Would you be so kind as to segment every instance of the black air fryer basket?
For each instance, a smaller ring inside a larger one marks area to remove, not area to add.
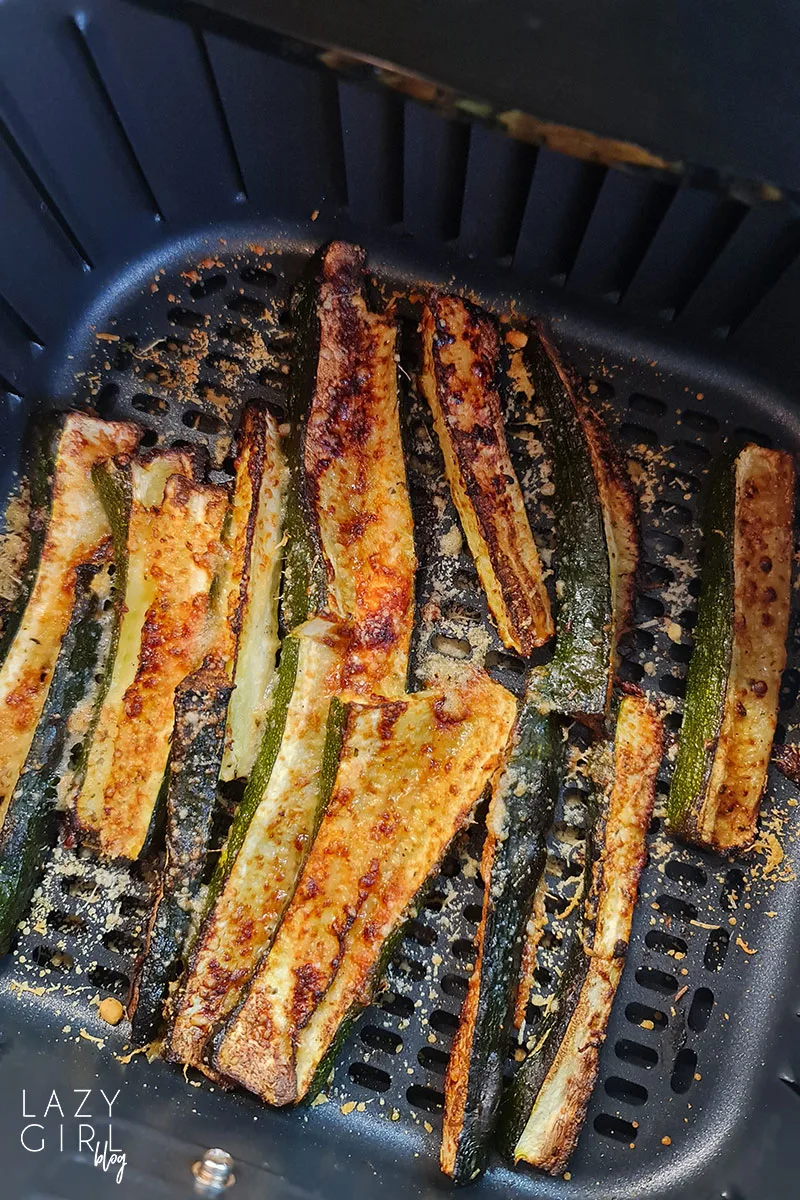
[[[290,290],[313,248],[335,236],[364,244],[377,291],[386,296],[433,283],[467,292],[492,311],[547,318],[629,455],[643,501],[644,578],[621,675],[663,698],[669,734],[678,730],[697,591],[697,500],[708,464],[728,433],[800,450],[796,349],[800,326],[799,105],[792,89],[800,40],[797,17],[738,4],[667,14],[662,6],[504,3],[324,4],[246,0],[167,11],[118,0],[0,0],[0,384],[3,494],[15,488],[24,434],[42,410],[90,404],[103,416],[132,417],[146,427],[145,445],[202,441],[225,479],[231,431],[243,402],[259,396],[281,411],[291,352]],[[348,1039],[322,1104],[285,1113],[128,1051],[125,1023],[113,1028],[98,1019],[97,998],[125,995],[147,905],[147,878],[59,845],[12,953],[0,965],[0,1196],[15,1200],[176,1199],[194,1194],[192,1167],[214,1145],[234,1157],[233,1200],[433,1197],[453,1190],[438,1170],[443,1074],[466,983],[480,908],[478,828],[451,853],[392,962],[384,988]],[[474,1195],[575,1200],[793,1200],[800,1194],[799,790],[772,772],[757,855],[731,862],[671,843],[655,817],[630,948],[583,1133],[566,1175],[556,1180],[495,1162]],[[521,665],[498,643],[487,617],[468,555],[449,574],[436,548],[454,519],[428,417],[409,379],[402,402],[420,561],[418,609],[436,589],[442,614],[416,637],[484,657],[491,674],[519,693]],[[580,839],[580,795],[565,796],[550,846],[550,911],[555,925],[575,872],[569,851]],[[121,1183],[76,1142],[81,1120],[108,1138],[103,1090],[113,1101],[112,1149],[127,1156]],[[793,740],[800,682],[795,612],[777,738]],[[506,421],[519,475],[531,486],[512,400]]]

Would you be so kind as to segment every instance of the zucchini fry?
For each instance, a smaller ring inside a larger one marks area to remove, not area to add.
[[[405,692],[413,620],[416,559],[400,432],[395,356],[396,324],[388,317],[368,310],[363,293],[364,250],[344,243],[333,243],[323,251],[311,319],[319,349],[303,444],[303,484],[327,577],[327,609],[335,616],[352,622],[353,631],[342,683],[350,692],[392,698]]]
[[[455,296],[433,296],[422,315],[423,365],[419,383],[433,414],[451,493],[503,644],[526,656],[553,637],[554,628],[539,556],[527,516],[522,493],[508,453],[497,385],[499,338],[494,321],[467,302]]]
[[[453,1044],[445,1081],[444,1125],[440,1159],[442,1170],[458,1183],[468,1183],[483,1171],[500,1099],[511,1012],[525,931],[546,858],[545,836],[551,822],[559,787],[560,732],[553,717],[539,714],[533,705],[524,705],[512,738],[507,762],[494,778],[481,866],[484,885],[483,910],[478,935],[478,955]]]
[[[291,1104],[305,1097],[343,1026],[367,1003],[381,966],[381,951],[474,806],[501,758],[517,712],[513,697],[481,672],[474,672],[452,692],[428,691],[395,701],[349,708],[343,745],[332,795],[293,900],[270,950],[217,1049],[214,1064],[219,1072],[274,1104]]]
[[[664,747],[661,721],[641,695],[627,695],[622,698],[617,719],[613,761],[613,777],[605,813],[601,813],[595,834],[601,852],[594,870],[592,895],[586,907],[583,940],[576,938],[564,975],[557,1009],[551,1013],[537,1044],[521,1067],[502,1104],[500,1136],[503,1149],[515,1162],[521,1159],[554,1175],[564,1170],[577,1141],[598,1070],[599,1051],[605,1038],[608,1019],[625,961],[638,885],[646,854],[646,836],[654,801],[656,777]]]
[[[107,564],[84,564],[76,568],[76,590],[73,611],[59,651],[46,701],[24,766],[16,783],[0,836],[0,955],[7,952],[15,927],[27,910],[44,862],[57,834],[59,802],[81,768],[72,755],[74,740],[82,736],[99,692],[97,680],[109,651],[113,613],[105,606],[111,590]]]
[[[205,1069],[203,1055],[215,1027],[226,1018],[240,1000],[288,905],[329,795],[335,768],[328,765],[331,754],[338,756],[342,706],[332,698],[339,685],[344,645],[337,624],[317,617],[284,639],[272,703],[266,720],[261,749],[211,884],[204,918],[191,957],[187,978],[176,1005],[176,1014],[168,1045],[168,1058]]]
[[[749,444],[735,457],[728,452],[717,467],[704,524],[706,553],[693,654],[689,665],[685,707],[667,812],[669,827],[685,840],[723,852],[748,849],[754,839],[776,724],[781,677],[786,661],[793,541],[794,469],[790,454]]]
[[[189,676],[176,688],[174,703],[175,718],[169,761],[166,806],[166,858],[149,923],[143,951],[138,962],[128,1008],[134,1044],[145,1044],[157,1034],[169,985],[178,977],[182,955],[207,859],[208,839],[215,806],[231,686],[230,677],[217,658],[209,657],[200,669]]]
[[[0,670],[0,821],[1,825],[41,715],[59,651],[73,609],[76,567],[91,560],[111,534],[108,518],[91,482],[92,466],[136,448],[142,431],[132,424],[105,422],[81,413],[70,413],[65,417],[58,436],[46,506],[47,522],[33,585],[23,613]],[[40,461],[39,473],[44,474],[45,467]]]
[[[631,484],[600,420],[584,404],[571,373],[544,332],[532,331],[523,353],[537,397],[544,410],[544,443],[553,468],[554,504],[558,553],[558,601],[556,643],[552,661],[533,675],[544,703],[564,714],[598,718],[606,714],[611,694],[617,640],[630,620],[639,549],[638,522]]]
[[[236,686],[229,704],[226,746],[221,776],[224,780],[249,776],[258,753],[278,647],[278,601],[282,554],[282,514],[286,489],[287,475],[275,420],[262,405],[252,404],[245,407],[237,436],[234,487],[222,537],[225,553],[217,589],[216,605],[220,618],[220,651]]]
[[[75,803],[75,820],[81,834],[108,856],[136,859],[144,847],[163,782],[174,715],[173,705],[176,686],[201,664],[209,642],[209,592],[221,555],[220,534],[228,497],[224,489],[197,483],[173,471],[177,465],[191,472],[194,462],[172,458],[178,451],[156,456],[144,464],[131,464],[129,499],[125,501],[125,478],[104,477],[99,486],[106,491],[118,546],[125,546],[124,610],[106,692],[90,747],[85,778]]]

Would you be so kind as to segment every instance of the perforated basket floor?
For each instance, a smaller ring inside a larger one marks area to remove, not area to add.
[[[124,996],[146,909],[147,885],[141,874],[98,865],[83,852],[59,847],[12,955],[0,967],[0,1070],[10,1107],[9,1168],[13,1197],[183,1196],[191,1189],[190,1165],[206,1145],[220,1144],[237,1159],[234,1196],[431,1196],[450,1187],[437,1171],[443,1074],[472,958],[480,901],[478,826],[449,855],[391,966],[384,990],[351,1035],[322,1102],[311,1109],[272,1113],[248,1096],[223,1093],[206,1081],[128,1053],[125,1023],[112,1029],[96,1015],[99,997]],[[654,818],[629,955],[601,1058],[600,1076],[568,1175],[556,1181],[495,1163],[476,1191],[486,1196],[684,1198],[795,1197],[785,1164],[800,1162],[792,1137],[798,1114],[796,922],[799,908],[797,790],[772,773],[756,854],[736,864],[673,845]],[[134,268],[77,322],[62,355],[52,359],[46,403],[92,403],[105,416],[132,416],[147,427],[147,444],[200,441],[210,447],[215,471],[228,472],[229,437],[242,403],[259,395],[281,410],[291,348],[290,290],[309,249],[333,232],[318,222],[299,229],[225,227]],[[697,594],[698,498],[710,459],[731,432],[798,449],[800,418],[784,397],[757,390],[746,377],[727,375],[710,359],[695,359],[532,294],[503,294],[492,274],[461,270],[456,282],[497,312],[548,316],[628,455],[642,504],[645,563],[634,632],[627,640],[621,674],[660,699],[671,736],[678,727]],[[461,545],[427,412],[413,393],[413,320],[403,330],[404,428],[419,544],[417,662],[431,652],[483,661],[497,678],[519,691],[522,665],[504,651],[488,621],[472,563]],[[112,1134],[128,1157],[120,1188],[74,1145],[76,1120],[67,1119],[64,1152],[30,1153],[19,1146],[21,1088],[30,1111],[42,1112],[52,1089],[119,1089]],[[566,788],[550,848],[547,955],[536,977],[544,995],[557,969],[561,918],[577,883],[582,814],[580,780]],[[427,261],[376,237],[363,237],[380,292],[404,294],[421,283],[453,283],[447,263]],[[518,396],[507,412],[510,441],[547,559],[551,530],[538,467],[536,422]],[[780,736],[793,734],[799,683],[793,614],[791,656],[782,691]],[[670,770],[669,754],[661,778],[661,799]]]

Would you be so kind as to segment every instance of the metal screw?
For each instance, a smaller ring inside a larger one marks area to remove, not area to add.
[[[233,1172],[233,1160],[230,1154],[219,1148],[211,1148],[206,1151],[202,1159],[194,1163],[192,1169],[195,1179],[195,1193],[208,1197],[215,1196],[229,1187],[236,1181]]]

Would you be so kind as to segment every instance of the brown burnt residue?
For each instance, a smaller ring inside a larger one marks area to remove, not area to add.
[[[425,308],[422,324],[424,368],[420,383],[432,409],[453,496],[503,643],[525,654],[552,637],[553,625],[539,557],[527,517],[523,498],[508,452],[498,385],[499,337],[493,319],[459,297],[433,295]]]

